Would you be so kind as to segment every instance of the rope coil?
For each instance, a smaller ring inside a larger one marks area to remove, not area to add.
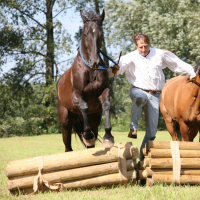
[[[44,185],[48,188],[52,190],[56,190],[61,191],[65,188],[64,187],[62,183],[52,183],[48,181],[45,180],[42,175],[43,163],[43,157],[41,156],[37,157],[35,157],[33,158],[37,161],[39,170],[38,173],[38,175],[34,178],[33,187],[33,193],[30,194],[34,194],[40,190],[40,191],[44,191],[43,185],[44,187]]]

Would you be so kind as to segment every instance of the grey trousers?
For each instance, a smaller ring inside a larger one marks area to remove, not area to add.
[[[151,94],[133,86],[130,90],[130,96],[133,102],[131,111],[132,121],[130,125],[130,129],[138,130],[138,122],[141,115],[142,109],[142,107],[144,107],[145,119],[146,131],[140,150],[140,160],[143,160],[144,157],[141,149],[145,147],[145,143],[152,138],[155,137],[157,130],[159,115],[160,95],[161,94]]]

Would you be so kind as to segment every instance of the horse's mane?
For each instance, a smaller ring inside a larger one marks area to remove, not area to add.
[[[200,58],[197,62],[197,64],[194,68],[195,73],[197,74],[199,72],[200,68]]]
[[[84,8],[83,13],[88,20],[93,20],[96,19],[94,18],[99,19],[99,15],[94,12],[92,8],[86,8],[88,7]]]

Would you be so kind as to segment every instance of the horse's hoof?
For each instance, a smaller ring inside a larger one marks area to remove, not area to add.
[[[106,148],[112,148],[114,145],[114,138],[110,139],[112,140],[104,139],[103,140],[103,146]]]
[[[90,132],[93,134],[93,138],[91,139],[86,139],[85,140],[84,135],[82,137],[83,141],[86,146],[94,146],[95,142],[95,136],[93,132]]]

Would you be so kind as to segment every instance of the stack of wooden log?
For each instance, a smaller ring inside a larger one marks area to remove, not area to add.
[[[136,159],[140,156],[137,147],[133,146],[131,142],[123,144],[119,143],[110,149],[101,147],[59,154],[46,156],[14,161],[10,162],[6,168],[6,172],[8,179],[8,189],[11,194],[27,194],[34,193],[38,191],[46,191],[51,189],[58,190],[68,189],[89,188],[100,186],[106,186],[122,184],[127,184],[128,182],[136,180]]]
[[[200,142],[182,142],[175,141],[168,142],[162,141],[164,142],[158,141],[148,141],[143,150],[143,154],[145,155],[144,161],[140,161],[138,166],[139,168],[139,179],[142,180],[146,179],[146,184],[149,186],[155,183],[161,183],[170,184],[174,183],[175,185],[184,184],[200,184]]]

